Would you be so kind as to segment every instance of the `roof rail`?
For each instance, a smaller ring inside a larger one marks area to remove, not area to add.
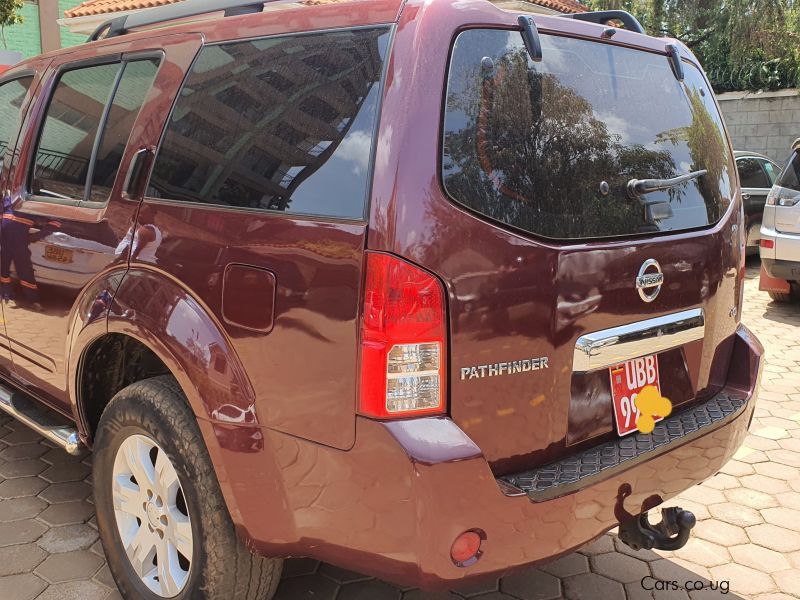
[[[126,34],[132,29],[156,24],[164,22],[192,17],[215,12],[224,11],[225,17],[259,12],[263,11],[265,3],[277,0],[183,0],[176,3],[135,12],[108,20],[99,26],[90,36],[87,41],[91,42],[99,39],[105,34],[104,38],[114,37]]]
[[[598,11],[559,15],[565,18],[569,18],[605,25],[612,21],[616,20],[620,21],[624,24],[626,29],[638,33],[645,34],[645,30],[637,18],[627,11],[619,10],[608,10],[604,11]]]

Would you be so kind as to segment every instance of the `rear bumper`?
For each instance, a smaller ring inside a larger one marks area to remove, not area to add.
[[[310,556],[403,585],[426,587],[452,586],[476,577],[501,575],[516,568],[551,559],[574,550],[631,516],[646,511],[718,472],[742,443],[752,416],[764,349],[745,327],[738,328],[725,393],[738,399],[736,408],[695,435],[677,436],[621,468],[611,469],[538,502],[495,478],[479,449],[449,418],[433,418],[384,423],[358,418],[356,445],[347,453],[267,430],[261,449],[248,456],[223,447],[214,458],[225,462],[224,489],[241,534],[259,551],[267,554]],[[454,538],[470,528],[485,532],[482,558],[468,568],[457,568],[448,554]],[[222,430],[211,433],[218,425],[200,424],[220,441]]]
[[[766,258],[762,258],[762,262],[767,273],[771,277],[782,279],[789,281],[800,281],[800,261],[796,261],[778,260]]]
[[[786,233],[778,231],[771,225],[765,222],[762,226],[760,232],[760,239],[772,241],[772,248],[760,247],[760,255],[769,275],[773,277],[795,281],[800,281],[800,234],[794,233]],[[774,214],[770,214],[770,223],[775,220]]]

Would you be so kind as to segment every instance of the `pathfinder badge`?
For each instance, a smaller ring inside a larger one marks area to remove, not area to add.
[[[548,357],[541,357],[539,358],[528,359],[517,361],[505,362],[501,362],[489,365],[482,365],[460,368],[461,380],[509,375],[539,370],[548,369]]]

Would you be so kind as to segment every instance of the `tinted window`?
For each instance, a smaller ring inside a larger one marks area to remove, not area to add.
[[[792,155],[788,163],[782,172],[776,184],[776,185],[796,191],[800,191],[800,152],[795,151]]]
[[[158,69],[159,61],[154,60],[136,61],[125,64],[123,73],[114,95],[103,130],[102,139],[96,156],[92,180],[91,199],[102,202],[108,199],[133,125],[146,96],[149,91]]]
[[[120,64],[107,64],[65,72],[61,77],[49,105],[36,154],[31,190],[34,194],[57,198],[80,199],[84,197],[86,180],[94,144],[104,111],[120,68]]]
[[[0,157],[4,154],[9,147],[13,147],[16,143],[16,139],[23,115],[22,110],[25,104],[25,99],[33,79],[32,77],[24,77],[0,84]]]
[[[695,67],[685,62],[686,82],[677,81],[665,56],[601,43],[547,35],[542,36],[544,59],[540,64],[530,60],[519,31],[469,30],[459,35],[453,48],[444,122],[442,176],[446,190],[453,199],[482,214],[514,227],[549,238],[570,239],[618,236],[702,227],[719,221],[731,200],[730,156],[721,121],[704,78]],[[632,179],[669,178],[705,169],[708,174],[677,187],[631,200],[626,185]],[[610,184],[607,196],[600,192],[602,181]]]
[[[742,158],[737,160],[737,167],[739,172],[741,187],[746,188],[764,188],[771,187],[766,174],[761,166],[761,161],[755,158]]]
[[[363,217],[383,60],[388,40],[388,30],[380,28],[272,38],[205,47],[201,52],[178,99],[153,170],[149,195],[176,200],[227,206],[354,218]]]

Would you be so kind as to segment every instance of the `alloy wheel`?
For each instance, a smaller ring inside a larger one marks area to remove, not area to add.
[[[151,591],[161,597],[170,598],[179,594],[188,583],[193,553],[193,539],[191,522],[182,488],[177,473],[168,456],[155,441],[145,435],[135,434],[126,438],[119,447],[114,460],[112,490],[116,523],[122,543],[134,572]]]

